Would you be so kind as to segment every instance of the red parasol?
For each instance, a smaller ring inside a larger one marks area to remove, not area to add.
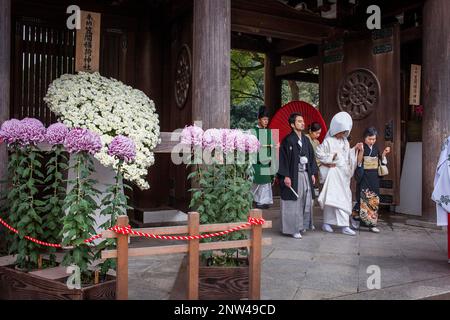
[[[311,105],[305,102],[301,101],[292,101],[280,108],[275,114],[271,120],[269,126],[270,129],[279,129],[279,139],[280,143],[291,131],[291,128],[288,122],[288,119],[291,114],[295,112],[302,114],[305,122],[305,129],[313,122],[317,122],[321,125],[322,129],[321,136],[319,137],[319,141],[322,142],[327,132],[327,127],[319,111]]]

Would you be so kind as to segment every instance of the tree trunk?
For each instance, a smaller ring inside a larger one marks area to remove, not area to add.
[[[292,101],[296,101],[300,100],[300,89],[296,81],[294,81],[290,80],[289,82],[288,80],[288,84],[290,88],[291,94],[291,99]]]

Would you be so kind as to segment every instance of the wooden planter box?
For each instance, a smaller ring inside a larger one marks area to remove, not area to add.
[[[27,273],[22,271],[16,270],[12,264],[7,265],[0,265],[0,300],[106,300],[115,299],[116,283],[114,276],[105,282],[79,289],[69,289],[65,283],[69,275],[65,273],[65,267],[58,267],[45,269]]]
[[[247,299],[249,296],[249,266],[237,267],[218,267],[214,266],[210,267],[206,266],[199,266],[199,300],[232,300]],[[183,300],[187,298],[187,258],[185,257],[182,262],[171,294],[169,299],[178,300]]]

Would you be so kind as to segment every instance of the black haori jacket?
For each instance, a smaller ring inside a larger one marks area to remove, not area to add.
[[[285,137],[280,146],[279,161],[279,169],[277,175],[280,183],[281,195],[281,200],[297,200],[297,198],[291,190],[284,185],[284,177],[290,177],[292,183],[292,187],[298,195],[298,168],[300,156],[304,156],[308,158],[307,170],[313,199],[315,198],[314,188],[311,177],[313,175],[317,175],[318,169],[313,148],[308,138],[302,133],[302,148],[300,148],[298,135],[293,130],[289,135]]]

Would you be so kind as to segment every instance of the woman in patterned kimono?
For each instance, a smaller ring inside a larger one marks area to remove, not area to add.
[[[364,135],[364,153],[359,153],[357,165],[354,176],[357,182],[356,193],[356,203],[353,209],[352,218],[352,226],[357,229],[361,226],[368,227],[372,232],[379,233],[380,231],[377,227],[378,215],[380,180],[378,173],[378,169],[380,161],[383,165],[387,164],[386,155],[390,153],[390,147],[385,148],[381,155],[376,143],[378,132],[373,126],[365,130]]]

